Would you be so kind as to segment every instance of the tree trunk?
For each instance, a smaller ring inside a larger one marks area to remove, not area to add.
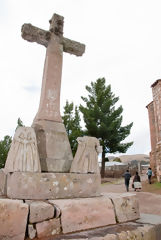
[[[102,155],[102,160],[101,173],[101,178],[104,178],[105,176],[105,153],[103,150]]]

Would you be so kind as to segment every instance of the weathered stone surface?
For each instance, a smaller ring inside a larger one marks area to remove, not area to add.
[[[149,214],[145,214],[141,213],[140,216],[140,217],[136,222],[141,223],[154,224],[152,225],[157,224],[161,224],[161,216],[157,215]]]
[[[32,24],[24,24],[21,29],[21,34],[22,38],[23,38],[28,41],[31,42],[36,42],[40,44],[45,46],[46,48],[48,45],[48,43],[50,39],[51,33],[48,31],[46,31],[31,25]]]
[[[6,195],[6,172],[5,174],[4,169],[0,169],[0,196]]]
[[[27,40],[31,42],[36,42],[43,45],[47,47],[46,54],[42,84],[40,102],[38,111],[32,125],[36,132],[41,163],[42,171],[53,172],[69,172],[73,158],[69,142],[65,128],[62,122],[60,111],[60,99],[61,79],[62,73],[63,51],[73,54],[77,56],[81,56],[85,50],[85,45],[80,43],[63,37],[63,31],[64,17],[57,14],[54,14],[49,22],[50,22],[50,26],[49,31],[45,31],[29,24],[24,24],[22,28],[22,37]]]
[[[39,238],[44,238],[52,236],[60,233],[61,231],[60,219],[50,219],[50,220],[39,223],[36,224],[37,236]]]
[[[100,147],[99,141],[98,139],[94,137],[85,136],[83,137],[79,137],[77,138],[78,146],[77,151],[73,160],[71,167],[70,172],[79,173],[95,173],[99,174],[100,172],[98,161],[98,155],[100,151],[101,153],[100,149],[102,150],[101,145]]]
[[[63,51],[68,53],[73,54],[77,56],[82,56],[85,51],[85,45],[75,41],[65,38],[63,38],[62,41],[63,47]]]
[[[160,240],[161,232],[161,226],[158,222],[158,216],[156,216],[156,221],[154,222],[153,220],[153,224],[146,224],[142,223],[130,222],[120,224],[116,224],[111,226],[107,226],[99,228],[92,229],[84,231],[72,233],[69,233],[57,236],[54,237],[54,240],[83,240],[108,240],[112,238],[112,239],[117,240]],[[146,219],[146,222],[148,218],[148,214],[145,219]],[[155,217],[154,215],[153,218]]]
[[[120,240],[126,240],[127,238],[127,232],[123,231],[122,232],[117,234],[117,235],[119,239]]]
[[[139,236],[139,232],[141,231],[142,239],[145,240],[160,240],[160,238],[157,238],[155,226],[151,225],[145,225],[142,227],[140,227],[136,230],[138,231],[135,231],[137,236]],[[128,237],[129,237],[130,233],[128,233]],[[137,238],[135,238],[139,240],[141,239]],[[130,238],[126,238],[128,239]]]
[[[40,162],[39,157],[37,146],[36,134],[35,133],[34,129],[30,127],[18,127],[16,131],[10,148],[4,169],[6,173],[9,172],[21,171],[26,172],[41,172]]]
[[[29,222],[31,223],[35,223],[44,221],[50,219],[54,217],[54,207],[50,204],[40,201],[33,201],[30,205],[30,209]]]
[[[123,194],[108,193],[110,194],[106,194],[112,201],[114,205],[117,221],[120,223],[124,222],[138,219],[140,217],[139,208],[139,203],[136,194],[127,193]]]
[[[30,225],[29,223],[28,228],[28,235],[30,239],[34,239],[36,236],[36,230],[31,223]]]
[[[40,121],[35,121],[32,126],[34,127],[36,133],[39,153],[41,166],[42,171],[47,172],[69,172],[73,159],[71,149],[67,135],[65,128],[63,124],[63,123],[44,120],[38,120]]]
[[[100,178],[100,174],[85,174],[63,173],[39,173],[16,172],[7,175],[7,196],[11,198],[24,199],[48,199],[69,198],[88,197],[95,196],[99,195]]]
[[[104,226],[117,223],[116,222],[115,217],[114,208],[110,199],[106,197],[102,196],[104,197],[89,198],[81,199],[76,199],[56,200],[52,200],[48,201],[50,202],[57,205],[61,210],[61,221],[63,233],[67,233],[77,231],[84,230],[92,228]]]
[[[119,240],[117,236],[114,234],[109,234],[105,236],[102,240]]]
[[[8,239],[19,240],[23,240],[25,236],[26,227],[28,214],[28,205],[24,203],[20,200],[2,199],[0,199],[0,239]]]

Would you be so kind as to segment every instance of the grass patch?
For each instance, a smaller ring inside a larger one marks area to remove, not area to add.
[[[149,184],[148,181],[142,183],[142,191],[145,192],[149,192],[161,195],[161,183],[157,182],[157,179],[153,177],[152,180],[152,184]]]
[[[102,180],[101,178],[101,182],[102,186],[104,184],[118,184],[122,183],[122,177],[121,179],[119,178],[103,178]]]
[[[161,189],[161,183],[157,182],[154,182],[154,187],[157,189]]]

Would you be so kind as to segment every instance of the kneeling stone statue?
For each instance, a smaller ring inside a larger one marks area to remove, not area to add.
[[[85,136],[83,137],[79,137],[77,138],[78,146],[77,151],[73,160],[71,167],[70,172],[77,173],[100,173],[98,161],[98,154],[102,152],[102,146],[100,146],[98,138]]]
[[[4,170],[6,171],[4,172],[14,172],[18,171],[25,172],[41,172],[40,162],[39,157],[37,146],[36,134],[35,133],[34,129],[31,127],[19,127],[16,131],[10,148],[6,162]]]

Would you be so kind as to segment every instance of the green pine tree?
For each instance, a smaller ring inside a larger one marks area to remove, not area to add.
[[[23,127],[24,126],[23,121],[19,118],[18,117],[17,124],[16,131],[18,127]]]
[[[4,168],[8,153],[8,151],[9,151],[12,140],[12,137],[11,137],[7,135],[6,135],[3,140],[0,141],[0,168]]]
[[[0,141],[0,168],[4,168],[7,157],[12,141],[12,137],[8,135],[6,135],[3,140]],[[22,121],[19,117],[17,121],[17,126],[15,131],[16,131],[18,127],[23,126],[24,126]]]
[[[105,169],[106,153],[114,153],[118,152],[125,153],[129,147],[134,143],[132,142],[125,143],[121,142],[130,134],[130,132],[133,122],[125,126],[121,126],[122,122],[122,115],[123,110],[122,105],[115,109],[115,104],[118,102],[119,98],[114,95],[111,91],[111,85],[105,86],[105,78],[100,78],[95,82],[91,82],[91,86],[86,86],[86,90],[88,91],[88,97],[81,97],[85,104],[85,106],[81,105],[79,108],[83,115],[84,120],[86,129],[89,136],[93,136],[99,139],[103,149],[102,156],[102,161],[101,176],[104,177]]]
[[[65,126],[69,140],[71,147],[73,155],[74,156],[77,149],[77,140],[76,142],[77,137],[83,136],[83,132],[80,125],[80,120],[79,110],[77,106],[74,109],[74,105],[72,101],[72,103],[70,103],[67,101],[66,100],[66,105],[64,107],[64,115],[62,116],[63,122]]]

